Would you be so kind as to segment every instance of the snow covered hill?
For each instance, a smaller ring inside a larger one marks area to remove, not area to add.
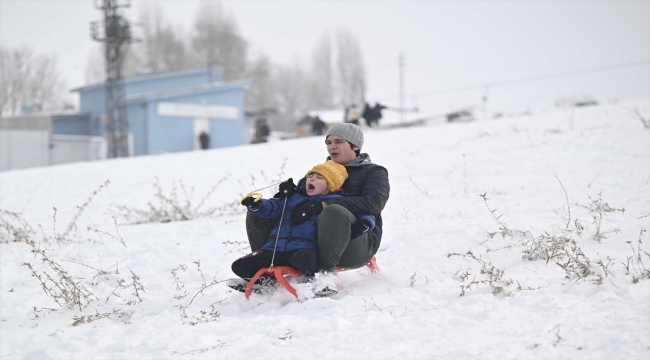
[[[246,300],[242,294],[230,291],[221,281],[233,277],[229,264],[249,251],[244,228],[244,208],[236,204],[243,194],[304,173],[327,156],[322,138],[309,138],[201,152],[161,155],[4,172],[0,174],[0,311],[0,355],[4,358],[239,358],[496,358],[647,359],[650,351],[650,133],[632,111],[649,118],[650,103],[646,100],[474,122],[388,130],[367,129],[364,151],[390,172],[391,196],[384,213],[384,236],[377,258],[381,273],[371,274],[366,268],[339,274],[344,290],[332,298],[309,299],[309,290],[296,285],[305,299],[298,301],[285,291]],[[159,223],[146,220],[179,217],[181,212],[194,220]],[[35,242],[11,242],[10,228]],[[58,306],[77,295],[85,306]],[[67,272],[61,281],[44,258]],[[274,186],[264,190],[266,197],[274,194]]]

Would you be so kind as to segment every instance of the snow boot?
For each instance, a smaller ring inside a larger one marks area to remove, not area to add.
[[[252,291],[253,293],[260,294],[270,293],[277,288],[278,283],[276,279],[267,275],[263,275],[253,284]],[[247,279],[235,278],[237,279],[232,279],[227,282],[228,287],[229,287],[240,292],[245,293],[249,282]]]
[[[336,274],[334,271],[328,271],[326,272],[319,272],[315,274],[313,281],[313,291],[315,296],[319,297],[323,297],[333,295],[338,293],[338,290]]]

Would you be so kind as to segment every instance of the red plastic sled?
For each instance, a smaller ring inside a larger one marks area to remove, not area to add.
[[[293,295],[297,298],[298,296],[296,290],[289,284],[285,278],[285,275],[296,276],[300,276],[300,273],[294,268],[287,266],[275,266],[271,268],[263,268],[258,271],[248,283],[245,293],[246,299],[249,299],[254,284],[262,274],[267,274],[276,278],[281,285]],[[369,268],[372,273],[375,273],[380,271],[376,261],[376,257],[374,255],[369,262],[365,266]],[[351,270],[350,268],[336,268],[336,272]]]

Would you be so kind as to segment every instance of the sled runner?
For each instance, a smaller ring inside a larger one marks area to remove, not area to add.
[[[277,266],[273,267],[260,269],[251,279],[248,283],[245,293],[246,299],[249,299],[254,285],[261,275],[266,274],[273,277],[288,291],[297,298],[298,295],[295,289],[289,284],[285,278],[285,275],[298,277],[301,274],[295,269],[288,266]],[[375,273],[380,271],[376,261],[376,257],[374,255],[369,262],[365,266],[369,268],[372,273]],[[336,268],[336,272],[351,270],[350,268]]]

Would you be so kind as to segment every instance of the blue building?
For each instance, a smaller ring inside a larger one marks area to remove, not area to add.
[[[243,80],[222,82],[222,72],[218,69],[194,69],[170,73],[147,74],[124,80],[127,110],[132,141],[132,154],[137,155],[197,150],[201,148],[199,137],[203,131],[209,136],[209,149],[247,144],[246,121],[244,112],[245,92],[251,81]],[[79,93],[80,111],[73,114],[52,115],[52,134],[60,135],[103,136],[105,129],[105,83],[82,87],[71,90]]]

